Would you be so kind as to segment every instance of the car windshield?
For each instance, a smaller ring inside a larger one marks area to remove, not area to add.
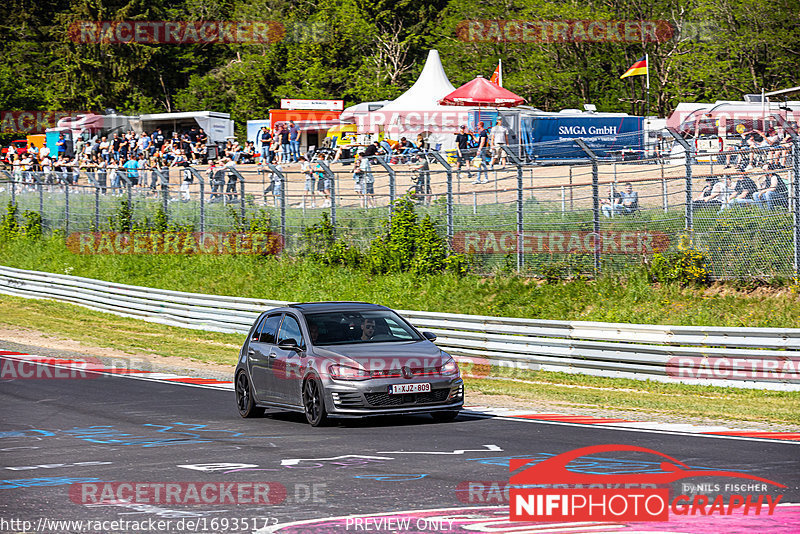
[[[344,312],[328,312],[305,315],[308,325],[312,343],[319,346],[362,343],[419,341],[423,339],[413,328],[396,314],[389,310],[374,310],[376,311]]]

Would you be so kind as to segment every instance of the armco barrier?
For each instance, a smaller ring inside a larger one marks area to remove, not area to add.
[[[520,319],[414,311],[401,311],[416,327],[436,333],[438,345],[464,362],[474,362],[475,368],[489,373],[490,366],[504,366],[644,380],[671,381],[710,385],[800,391],[800,329],[693,327]],[[279,301],[190,293],[135,286],[65,275],[18,269],[0,266],[0,293],[30,298],[48,298],[81,305],[89,308],[174,326],[229,333],[246,333],[259,311],[287,304]]]

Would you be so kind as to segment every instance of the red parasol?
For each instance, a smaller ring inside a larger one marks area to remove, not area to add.
[[[438,104],[461,106],[512,107],[517,106],[525,102],[525,99],[487,80],[480,75],[473,80],[463,85],[440,100]]]

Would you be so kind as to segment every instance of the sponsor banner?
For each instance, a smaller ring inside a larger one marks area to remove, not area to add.
[[[192,233],[180,232],[157,233],[139,232],[129,233],[107,232],[77,232],[69,235],[66,243],[69,250],[75,254],[254,254],[277,254],[283,249],[283,241],[280,235],[269,232],[237,233],[219,232]]]
[[[495,42],[524,43],[563,43],[572,42],[606,43],[613,42],[628,43],[665,42],[673,39],[675,33],[671,24],[663,20],[497,20],[469,20],[459,23],[456,29],[456,35],[459,40],[466,42],[484,43]]]
[[[243,44],[269,44],[283,41],[287,33],[283,25],[276,21],[154,21],[125,20],[121,21],[75,21],[68,28],[69,39],[80,44],[96,44],[100,43],[121,44],[201,44],[220,43]]]
[[[0,111],[0,130],[3,133],[13,133],[15,132],[23,134],[44,133],[47,129],[56,127],[61,119],[71,117],[90,114],[90,112],[84,111],[53,111],[32,110],[28,111]]]
[[[140,504],[155,505],[163,504],[172,505],[273,505],[282,503],[286,498],[286,488],[282,483],[274,482],[132,482],[88,482],[71,484],[69,491],[70,500],[75,503],[84,505],[118,501]]]
[[[583,231],[547,231],[543,232],[525,232],[522,236],[522,249],[524,253],[536,254],[549,253],[570,254],[593,253],[598,250],[601,254],[650,254],[664,250],[669,246],[669,235],[659,232],[642,232],[602,231],[598,233]],[[483,231],[457,231],[453,238],[452,246],[455,251],[463,253],[488,254],[505,254],[517,252],[518,248],[517,232],[485,230]]]
[[[356,114],[357,131],[361,133],[372,132],[383,130],[403,134],[419,132],[454,134],[458,132],[459,127],[469,123],[471,111],[456,108],[451,111],[409,110],[384,111],[379,110],[364,114]]]
[[[510,492],[510,520],[515,521],[667,521],[669,512],[668,489],[662,489],[522,489],[512,488]]]
[[[604,521],[643,522],[668,521],[670,512],[675,515],[712,515],[729,516],[734,513],[771,516],[784,496],[764,493],[758,495],[739,493],[724,495],[699,494],[691,495],[672,493],[674,497],[670,500],[670,485],[685,479],[717,477],[743,479],[747,482],[725,484],[725,490],[747,491],[752,490],[766,492],[769,485],[786,489],[786,485],[744,472],[691,467],[663,453],[639,446],[608,444],[579,448],[543,460],[516,458],[509,459],[510,478],[509,513],[510,521]],[[569,469],[582,459],[605,453],[654,455],[659,460],[657,473],[648,467],[635,472],[615,473]],[[707,488],[715,492],[720,490],[720,485],[708,484]],[[483,490],[478,487],[473,495]],[[680,489],[687,489],[684,483]]]
[[[281,99],[281,109],[316,110],[342,111],[344,108],[344,100],[319,100],[297,99]]]
[[[724,357],[705,357],[677,356],[669,359],[666,366],[668,376],[678,379],[703,379],[748,380],[800,381],[800,358],[784,357],[771,359]]]

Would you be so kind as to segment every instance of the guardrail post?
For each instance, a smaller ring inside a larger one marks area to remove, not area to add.
[[[454,221],[452,175],[452,168],[439,151],[431,151],[426,154],[431,156],[439,163],[443,166],[446,172],[447,180],[446,207],[447,228],[446,230],[448,239],[452,240],[454,233]]]
[[[13,176],[10,182],[11,196],[11,200],[12,204],[16,205],[16,182]]]
[[[270,163],[267,166],[278,178],[280,185],[280,218],[281,216],[280,231],[284,245],[287,243],[286,228],[286,181],[283,172],[276,167],[275,165]]]
[[[693,185],[692,178],[692,164],[695,157],[694,150],[679,133],[672,127],[666,129],[680,145],[684,148],[686,156],[685,158],[686,174],[685,197],[686,206],[685,209],[685,228],[690,235],[690,241],[692,241],[693,221],[692,189]]]
[[[599,274],[601,269],[600,262],[600,252],[601,248],[600,237],[600,228],[599,185],[599,180],[598,159],[596,155],[581,138],[574,141],[588,156],[591,160],[592,164],[592,194],[593,216],[593,231],[595,236],[594,257],[594,265],[595,277]]]

